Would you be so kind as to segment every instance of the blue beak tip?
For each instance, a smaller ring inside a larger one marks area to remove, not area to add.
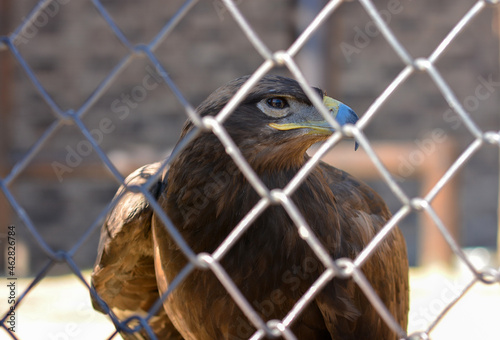
[[[340,125],[351,124],[356,124],[359,118],[357,115],[351,108],[344,104],[340,104],[338,112],[336,119]],[[356,141],[355,144],[355,151],[358,149],[359,145]]]
[[[341,125],[349,124],[354,124],[358,121],[359,117],[357,115],[351,108],[344,104],[339,105],[338,113],[336,119],[339,123]]]

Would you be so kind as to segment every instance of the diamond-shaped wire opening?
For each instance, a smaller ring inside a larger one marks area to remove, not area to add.
[[[184,108],[166,84],[164,80],[150,61],[145,56],[139,56],[130,62],[128,66],[116,79],[94,104],[82,120],[96,140],[99,145],[121,173],[125,176],[145,164],[151,163],[164,158],[172,151],[186,117],[183,113]]]
[[[93,5],[89,2],[74,3],[51,0],[31,18],[25,21],[25,27],[15,36],[14,45],[21,56],[26,55],[26,60],[44,91],[48,93],[56,104],[65,112],[81,105],[92,92],[102,79],[111,69],[113,64],[119,60],[121,54],[125,54],[126,50],[117,42],[105,21],[96,16],[96,20],[90,22],[86,21],[80,16],[69,23],[63,22],[64,18],[77,15],[77,13],[93,10]],[[89,58],[84,52],[91,44],[97,44],[103,41],[107,41],[106,45]],[[55,70],[71,70],[72,77],[64,79],[54,78]],[[50,50],[46,46],[46,40],[54,34],[59,34],[59,39],[55,40]],[[79,68],[74,66],[76,61],[88,65],[84,72],[79,72]],[[79,32],[78,38],[73,34],[61,34],[61,25],[69,32]],[[55,50],[65,50],[65,54],[54,54]],[[36,59],[30,59],[35,54],[33,50],[38,51]],[[96,37],[95,31],[99,31],[99,35]]]

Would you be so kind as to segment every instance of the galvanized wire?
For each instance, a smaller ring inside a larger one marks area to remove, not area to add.
[[[357,124],[340,127],[328,114],[320,99],[310,88],[294,59],[295,55],[343,2],[339,0],[329,1],[286,51],[272,51],[265,44],[232,0],[221,1],[264,61],[221,111],[216,116],[201,118],[184,96],[156,56],[154,51],[196,4],[195,0],[186,1],[148,44],[133,45],[119,28],[100,0],[92,0],[93,5],[128,52],[107,75],[90,96],[78,109],[66,111],[61,109],[39,81],[29,65],[16,48],[16,40],[51,1],[41,0],[11,35],[0,37],[0,47],[9,51],[27,75],[56,118],[38,140],[0,181],[0,188],[14,210],[49,260],[17,301],[18,305],[33,290],[56,262],[66,262],[81,282],[91,290],[72,257],[92,233],[96,231],[125,192],[115,198],[99,215],[70,251],[52,249],[41,236],[36,226],[8,188],[60,126],[69,122],[79,128],[118,183],[127,187],[130,191],[142,193],[177,244],[190,261],[169,286],[168,290],[153,306],[146,317],[135,316],[126,320],[119,320],[93,290],[91,292],[104,310],[108,313],[117,330],[108,337],[112,338],[120,331],[133,331],[143,328],[150,337],[155,338],[147,322],[162,307],[162,303],[174,289],[198,267],[213,272],[251,323],[258,329],[250,339],[261,339],[267,335],[279,335],[287,339],[297,339],[290,327],[318,292],[334,277],[353,278],[390,328],[403,339],[429,339],[429,334],[451,308],[478,282],[489,284],[500,282],[500,275],[498,269],[477,270],[453,238],[430,204],[446,183],[465,166],[473,154],[487,142],[499,146],[500,136],[499,132],[485,132],[480,129],[436,68],[435,63],[449,45],[489,3],[497,5],[498,1],[477,1],[435,49],[428,58],[414,58],[397,38],[370,0],[359,0],[363,8],[372,19],[384,37],[405,65],[402,71],[369,107]],[[81,119],[130,63],[132,59],[139,56],[146,58],[153,63],[184,109],[187,117],[197,126],[178,145],[169,158],[163,162],[158,172],[141,187],[129,186],[91,134]],[[326,152],[346,136],[355,137],[365,150],[383,179],[403,205],[355,259],[332,259],[311,230],[290,197]],[[361,267],[398,223],[412,211],[421,211],[428,214],[453,251],[475,276],[463,290],[431,323],[426,330],[409,335],[398,324],[361,271]],[[383,103],[415,72],[425,72],[436,85],[445,99],[475,139],[424,197],[409,197],[381,161],[363,130],[376,115]],[[223,122],[231,115],[255,84],[274,66],[286,66],[300,84],[312,102],[337,131],[320,148],[283,190],[269,190],[247,162],[224,127]],[[231,157],[261,198],[212,254],[196,254],[188,245],[148,190],[181,151],[202,130],[209,130],[217,136]],[[234,283],[219,262],[258,216],[271,204],[281,204],[296,225],[299,234],[308,244],[325,266],[325,270],[282,320],[263,320]],[[5,332],[13,339],[18,339],[5,325],[8,311],[3,316],[0,323]],[[133,320],[140,322],[132,329],[127,325]]]

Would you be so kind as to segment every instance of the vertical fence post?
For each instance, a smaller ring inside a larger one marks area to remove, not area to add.
[[[436,264],[443,265],[451,265],[454,253],[429,215],[423,212],[422,217],[422,231],[419,238],[420,243],[418,261],[419,265],[427,266]],[[430,203],[454,239],[460,243],[458,204],[458,194],[456,178],[452,178],[442,189]],[[440,152],[436,152],[430,155],[428,160],[424,163],[421,170],[422,174],[422,194],[427,194],[436,184],[453,162],[457,155],[456,148],[454,143],[442,143]]]

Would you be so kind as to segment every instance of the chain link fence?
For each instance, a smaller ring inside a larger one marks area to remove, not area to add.
[[[498,1],[477,1],[427,58],[414,58],[398,39],[370,0],[358,1],[405,66],[362,116],[356,125],[335,126],[337,131],[327,140],[287,186],[281,190],[269,190],[262,182],[239,152],[223,124],[255,84],[276,66],[285,66],[300,84],[315,106],[322,107],[322,103],[316,98],[294,58],[314,34],[343,2],[330,0],[287,50],[274,51],[265,44],[238,8],[236,1],[224,0],[216,4],[234,18],[252,45],[264,60],[238,92],[216,116],[200,117],[156,56],[155,51],[196,4],[195,0],[187,1],[148,44],[134,45],[125,35],[99,0],[93,0],[92,3],[120,41],[128,49],[128,54],[118,62],[86,101],[78,108],[66,111],[60,108],[42,85],[30,66],[19,52],[16,43],[28,25],[50,4],[52,0],[43,0],[38,2],[24,22],[11,35],[0,37],[0,49],[6,49],[12,54],[57,118],[35,143],[0,181],[0,188],[19,218],[36,240],[38,245],[50,261],[36,276],[32,282],[3,313],[1,321],[2,331],[13,339],[18,339],[9,324],[13,311],[36,287],[55,263],[65,262],[86,287],[91,290],[73,257],[92,234],[97,233],[105,218],[122,196],[116,197],[100,214],[75,245],[66,251],[51,248],[43,238],[36,225],[12,193],[9,187],[59,128],[66,123],[78,127],[106,167],[120,184],[124,184],[124,178],[115,166],[82,119],[99,98],[138,55],[149,60],[178,99],[186,115],[196,126],[196,131],[209,130],[217,136],[237,165],[261,197],[259,203],[241,221],[213,254],[196,254],[188,246],[148,190],[164,169],[194,137],[196,132],[183,139],[179,147],[163,162],[159,172],[142,187],[128,188],[144,195],[169,232],[190,261],[145,317],[138,316],[134,319],[155,339],[147,321],[162,308],[162,301],[195,269],[208,267],[217,277],[257,331],[250,338],[255,340],[278,335],[286,339],[297,339],[288,327],[314,298],[316,293],[336,276],[350,277],[356,282],[390,328],[403,339],[428,339],[430,333],[446,314],[476,283],[493,284],[500,282],[500,271],[494,268],[477,270],[431,206],[433,199],[478,150],[489,143],[500,148],[500,135],[498,131],[483,131],[476,124],[440,73],[435,64],[449,45],[481,11],[493,10]],[[324,155],[344,137],[354,137],[368,155],[383,179],[402,205],[384,227],[355,259],[332,259],[316,238],[290,198],[291,193],[299,186]],[[360,268],[384,239],[406,216],[415,211],[423,212],[429,216],[455,254],[473,274],[473,278],[465,287],[426,328],[417,333],[409,334],[400,326],[381,301],[363,274]],[[435,84],[448,104],[473,137],[472,141],[430,191],[422,197],[409,197],[381,161],[363,130],[377,115],[380,108],[399,86],[416,73],[425,73]],[[283,320],[264,321],[230,279],[219,261],[256,218],[271,204],[277,202],[282,205],[296,225],[300,234],[327,268]],[[118,330],[108,338],[116,337],[119,330],[128,329],[129,320],[120,320],[110,313],[110,317]]]

